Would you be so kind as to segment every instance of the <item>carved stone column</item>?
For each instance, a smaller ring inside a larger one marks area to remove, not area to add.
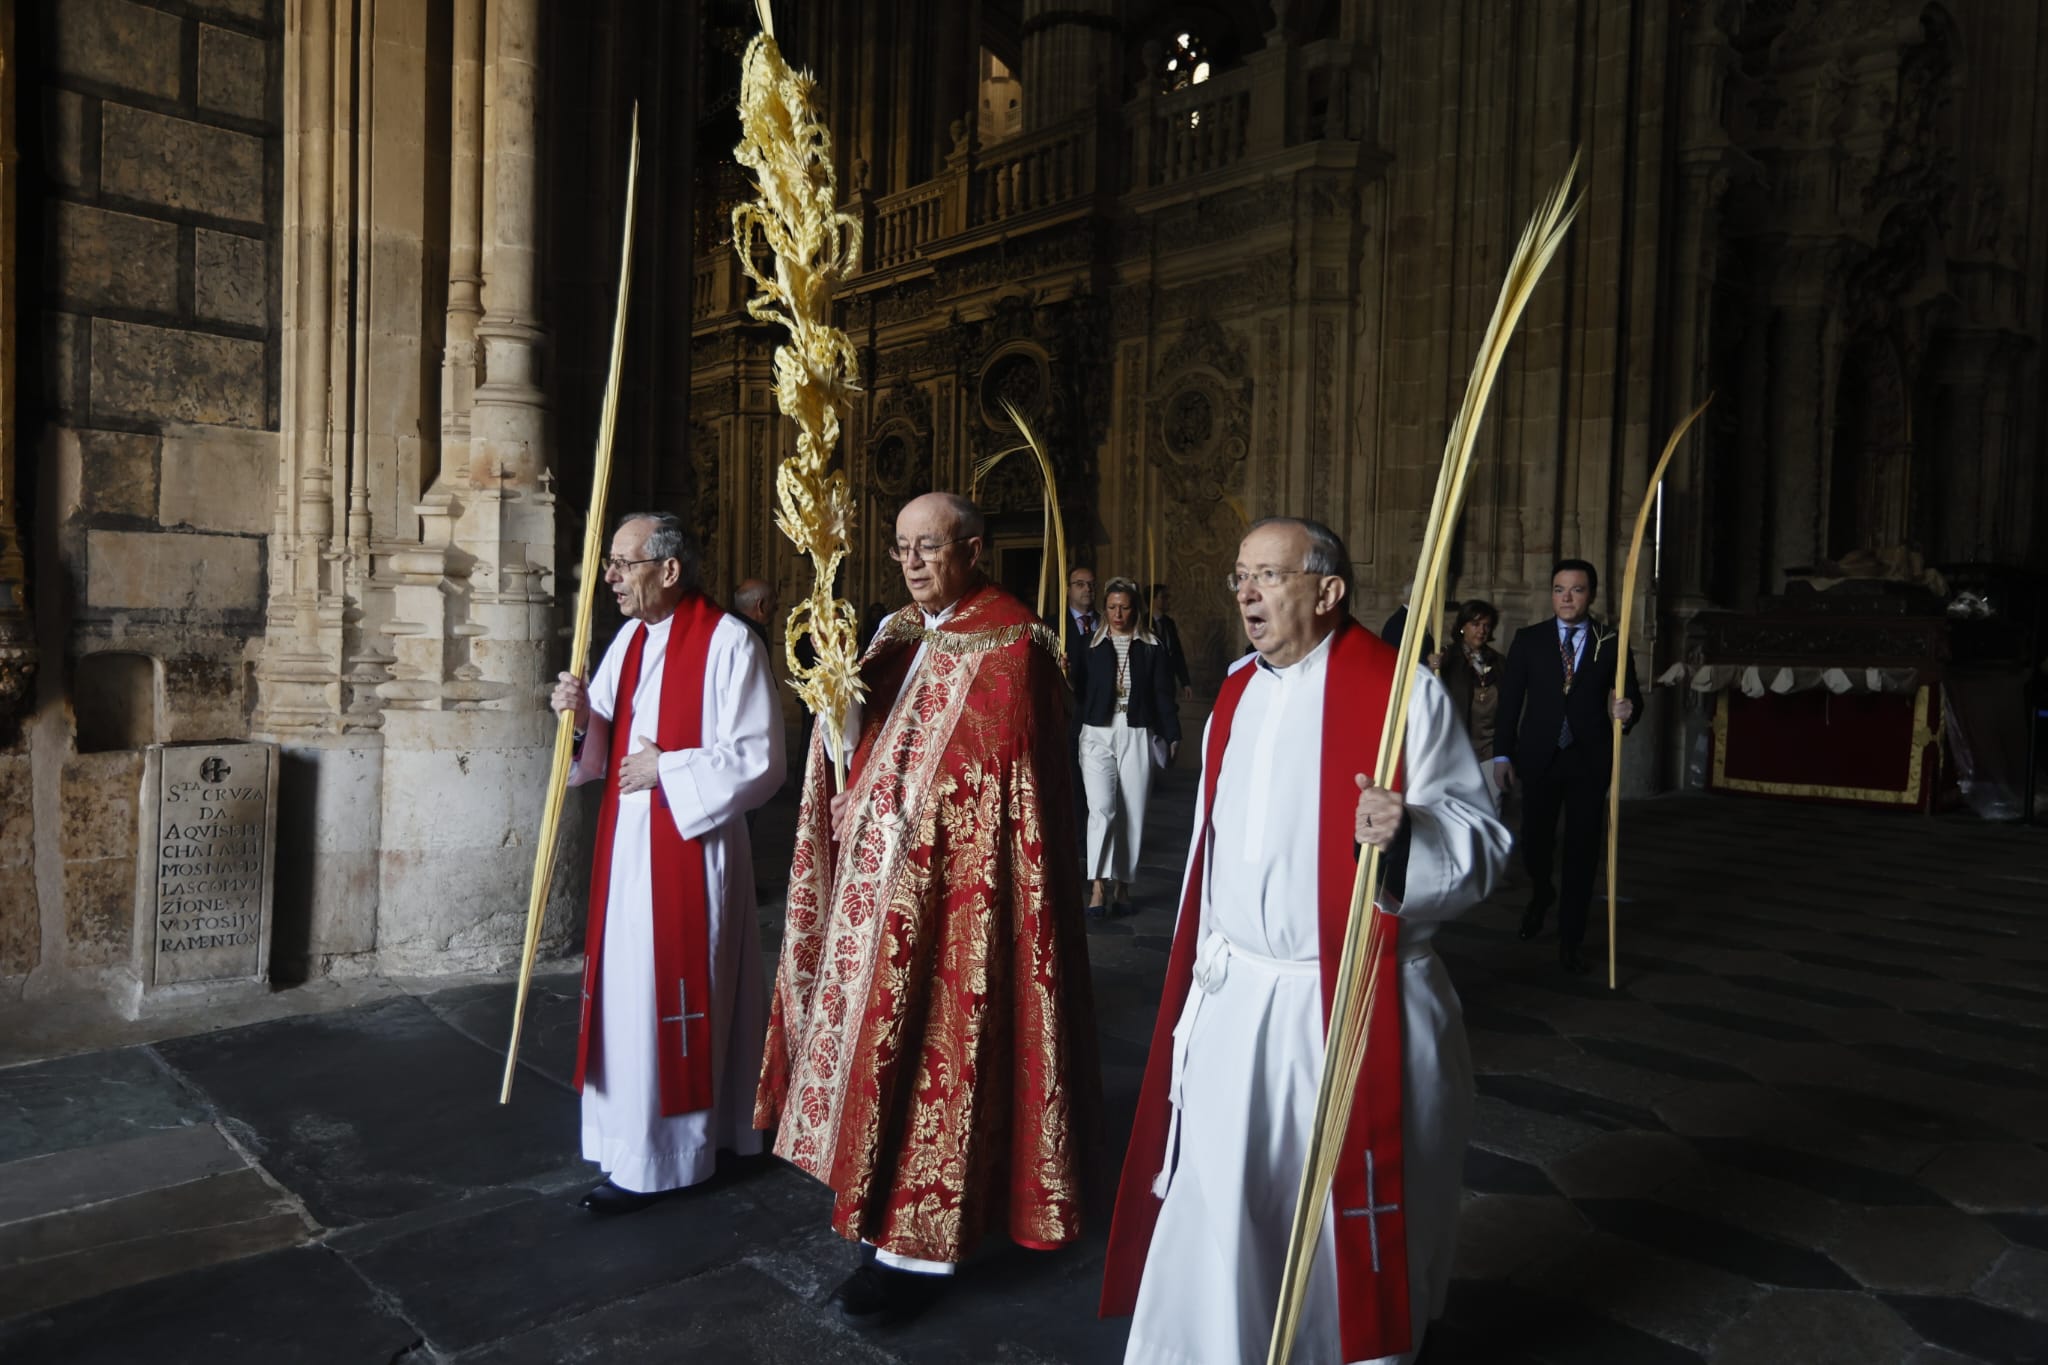
[[[1681,38],[1679,185],[1673,227],[1676,239],[1670,318],[1662,330],[1669,339],[1668,388],[1673,397],[1671,419],[1705,397],[1713,387],[1711,343],[1721,201],[1729,180],[1730,142],[1723,120],[1726,81],[1735,61],[1720,6],[1701,5],[1694,10]],[[1710,512],[1704,502],[1710,483],[1703,470],[1715,446],[1712,432],[1728,429],[1739,396],[1722,395],[1669,473],[1665,485],[1664,560],[1660,576],[1660,610],[1671,613],[1681,635],[1684,621],[1709,605],[1707,552]]]
[[[438,484],[467,485],[471,415],[479,361],[477,332],[482,313],[482,190],[484,99],[484,0],[455,0],[453,11],[451,103],[448,297],[442,376],[442,460]]]
[[[30,706],[38,657],[28,599],[28,573],[18,537],[16,456],[19,408],[16,363],[18,265],[15,248],[18,232],[16,119],[0,117],[0,743],[9,742],[14,723]],[[17,108],[16,14],[14,0],[0,0],[0,111]]]
[[[377,965],[390,972],[500,969],[517,954],[554,726],[544,703],[557,652],[555,500],[548,465],[545,398],[539,383],[540,75],[541,0],[482,0],[456,9],[451,94],[450,290],[443,371],[444,413],[442,474],[421,506],[426,543],[390,557],[394,598],[407,605],[395,677],[380,690],[387,695],[377,891]],[[571,811],[562,865],[576,865],[580,824]],[[577,899],[572,878],[562,878],[558,918]],[[429,797],[447,791],[478,792],[478,800],[450,803]]]
[[[1023,0],[1021,79],[1025,109],[1024,130],[1034,131],[1097,106],[1104,86],[1114,92],[1120,77],[1114,59],[1118,23],[1114,0]]]
[[[495,0],[488,9],[482,240],[483,314],[474,331],[483,351],[485,382],[476,388],[471,416],[467,496],[454,534],[457,546],[470,557],[471,623],[477,629],[470,657],[486,679],[509,685],[512,701],[492,697],[488,704],[536,710],[554,623],[554,501],[545,448],[545,399],[537,381],[537,353],[543,336],[536,315],[539,211],[538,126],[540,0]]]
[[[1787,568],[1810,566],[1826,556],[1827,489],[1826,468],[1833,414],[1830,324],[1847,257],[1847,246],[1834,238],[1789,242],[1780,258],[1770,339],[1769,465],[1771,478],[1769,559],[1764,591],[1779,591]]]
[[[1774,320],[1772,338],[1770,445],[1772,470],[1770,590],[1776,591],[1787,568],[1809,566],[1822,557],[1824,448],[1822,440],[1822,334],[1828,320],[1825,308],[1817,302],[1801,301],[1779,309]]]

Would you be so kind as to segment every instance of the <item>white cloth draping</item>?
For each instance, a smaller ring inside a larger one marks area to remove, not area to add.
[[[1259,663],[1239,705],[1218,781],[1213,820],[1194,837],[1209,844],[1197,978],[1176,1030],[1177,1144],[1169,1142],[1164,1201],[1152,1239],[1126,1354],[1127,1365],[1231,1365],[1265,1356],[1324,1051],[1319,958],[1317,838],[1326,642],[1304,660],[1279,671]],[[1486,897],[1504,866],[1510,841],[1447,693],[1425,669],[1411,703],[1405,753],[1411,843],[1404,901],[1381,901],[1401,918],[1399,945],[1404,1037],[1404,1203],[1416,1348],[1449,1289],[1463,1157],[1473,1105],[1472,1072],[1456,994],[1430,943],[1436,925]],[[1304,1365],[1336,1365],[1340,1358],[1332,1225],[1327,1219],[1294,1359]],[[1379,1364],[1413,1361],[1413,1351]]]
[[[711,1176],[720,1146],[748,1156],[762,1150],[752,1117],[768,1014],[746,812],[766,803],[783,781],[782,721],[766,650],[736,616],[726,616],[715,626],[706,664],[701,748],[663,753],[658,772],[667,810],[658,810],[649,791],[621,795],[615,832],[600,979],[599,1051],[581,1097],[582,1152],[624,1190],[646,1192],[688,1186]],[[651,820],[672,817],[685,837],[701,840],[707,883],[714,997],[710,1007],[714,1053],[712,1109],[670,1118],[660,1113],[657,1037],[658,1010],[653,955]],[[629,623],[612,642],[590,684],[591,722],[570,780],[575,784],[603,780],[621,666],[635,623]],[[654,743],[672,618],[649,627],[632,708],[632,752]]]

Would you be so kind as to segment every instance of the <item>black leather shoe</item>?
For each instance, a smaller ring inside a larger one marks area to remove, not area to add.
[[[587,1192],[580,1202],[581,1207],[600,1217],[616,1216],[638,1212],[662,1199],[669,1191],[643,1193],[628,1191],[614,1184],[608,1179]]]
[[[1576,976],[1587,975],[1589,968],[1576,947],[1561,944],[1559,950],[1559,959],[1560,965],[1566,973]]]
[[[870,1260],[863,1263],[835,1289],[828,1300],[848,1322],[861,1326],[876,1326],[904,1321],[922,1311],[939,1293],[946,1277],[893,1269]]]
[[[1538,936],[1543,929],[1548,906],[1547,901],[1535,900],[1530,903],[1523,915],[1517,936],[1525,942]]]

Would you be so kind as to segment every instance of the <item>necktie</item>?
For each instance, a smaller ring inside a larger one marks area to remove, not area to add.
[[[1081,623],[1081,631],[1083,635],[1092,635],[1095,629],[1095,614],[1091,611],[1086,611],[1082,614]]]
[[[1574,644],[1577,626],[1567,625],[1560,639],[1561,656],[1564,684],[1564,693],[1568,696],[1573,684],[1575,671],[1575,653]],[[1557,745],[1561,749],[1570,747],[1574,740],[1569,720],[1565,718],[1561,722]]]

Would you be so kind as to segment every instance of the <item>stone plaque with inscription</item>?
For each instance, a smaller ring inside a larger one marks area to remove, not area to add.
[[[168,987],[267,981],[271,934],[278,757],[274,744],[226,742],[150,746],[146,751],[137,898],[136,973],[144,994]]]

